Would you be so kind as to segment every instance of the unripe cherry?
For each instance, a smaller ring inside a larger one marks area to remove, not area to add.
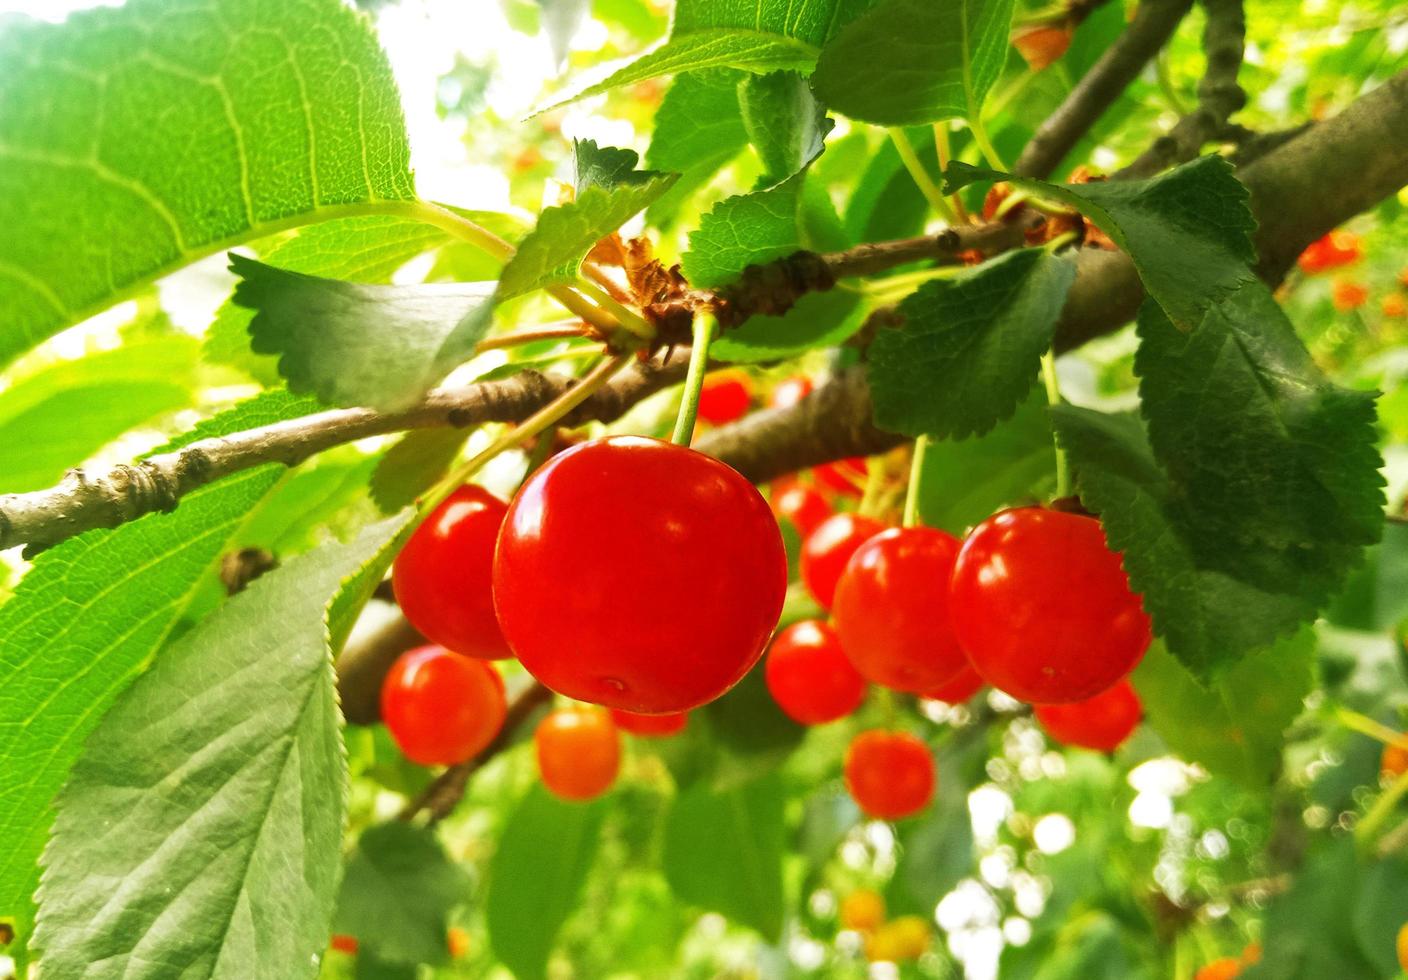
[[[948,584],[960,546],[958,539],[931,527],[888,528],[865,541],[852,554],[836,588],[832,610],[842,648],[866,680],[897,690],[917,694],[950,682],[970,666],[958,643],[950,620]]]
[[[834,630],[821,620],[804,620],[791,625],[777,635],[770,646],[765,664],[765,680],[771,694],[784,713],[801,724],[818,725],[837,720],[854,712],[865,699],[866,683],[844,653]]]
[[[506,706],[503,682],[495,667],[485,661],[467,657],[438,646],[425,646],[406,652],[395,661],[384,679],[381,692],[381,715],[391,735],[408,759],[422,765],[453,765],[478,755],[497,735],[505,722]]]
[[[539,723],[534,735],[536,753],[541,777],[546,788],[556,796],[570,801],[585,801],[601,795],[611,787],[618,775],[620,763],[620,740],[616,725],[608,711],[595,707],[584,706],[555,709]]]
[[[394,561],[392,582],[397,602],[410,623],[430,641],[467,656],[496,660],[512,656],[494,613],[491,585],[495,543],[508,505],[480,486],[468,484],[456,489],[417,528]]]
[[[868,932],[874,930],[884,922],[886,909],[885,901],[879,893],[869,889],[858,889],[849,894],[842,900],[839,918],[843,928],[861,932]]]
[[[612,708],[611,715],[617,727],[636,736],[656,738],[673,736],[681,732],[686,727],[688,720],[688,712],[652,715],[635,713]]]
[[[849,792],[863,813],[875,819],[898,820],[920,812],[930,803],[936,786],[936,777],[932,755],[924,742],[910,734],[871,729],[858,735],[850,743],[844,760],[844,779]]]
[[[851,556],[860,545],[884,529],[885,525],[876,520],[853,513],[845,512],[833,515],[818,525],[803,543],[800,559],[800,576],[809,593],[825,608],[831,608],[838,582]]]
[[[1129,585],[1118,555],[1108,549],[1099,522],[1090,517],[1047,509],[1023,508],[1001,512],[978,525],[962,544],[951,582],[949,607],[957,637],[974,668],[987,682],[1015,698],[1035,704],[1074,702],[1094,696],[1131,672],[1152,640],[1150,622]]]
[[[1104,752],[1113,752],[1134,732],[1142,719],[1143,709],[1137,694],[1127,679],[1122,679],[1109,689],[1085,700],[1062,704],[1036,705],[1033,714],[1051,739],[1063,745],[1081,747]]]

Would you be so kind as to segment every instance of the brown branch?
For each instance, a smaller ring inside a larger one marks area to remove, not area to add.
[[[403,820],[410,820],[422,811],[426,811],[432,824],[449,815],[462,799],[470,777],[495,756],[515,743],[521,728],[525,727],[538,710],[550,703],[554,694],[548,689],[535,681],[509,704],[504,723],[498,735],[480,754],[469,760],[449,767],[415,798],[406,804],[398,816]]]
[[[1058,108],[1043,122],[1022,152],[1013,169],[1018,175],[1043,178],[1050,175],[1073,148],[1167,42],[1190,9],[1192,0],[1143,0],[1131,24],[1081,79]]]
[[[1245,17],[1242,0],[1202,0],[1207,16],[1202,43],[1208,64],[1198,87],[1199,106],[1179,120],[1169,132],[1157,138],[1146,151],[1114,176],[1128,178],[1147,177],[1197,156],[1205,143],[1217,136],[1227,124],[1229,117],[1245,105],[1247,95],[1236,80],[1243,60],[1245,41]]]

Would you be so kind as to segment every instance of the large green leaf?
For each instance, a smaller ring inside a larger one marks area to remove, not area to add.
[[[737,277],[746,267],[786,256],[801,248],[798,214],[802,177],[796,177],[772,189],[726,198],[703,217],[698,228],[689,235],[689,250],[682,256],[680,268],[693,287],[705,288],[723,285]]]
[[[840,32],[822,49],[812,84],[825,104],[855,119],[888,126],[924,124],[954,117],[976,118],[987,93],[1001,73],[1006,58],[1013,0],[883,0]]]
[[[1145,181],[1118,181],[1065,185],[1020,178],[955,162],[949,168],[945,189],[951,192],[981,178],[1008,180],[1041,196],[1057,198],[1084,213],[1130,256],[1147,291],[1179,328],[1192,329],[1210,307],[1255,279],[1249,265],[1256,258],[1250,235],[1255,227],[1245,186],[1235,177],[1230,162],[1212,154]]]
[[[928,917],[939,901],[972,871],[974,855],[972,824],[968,806],[969,784],[964,771],[977,753],[986,756],[986,745],[972,740],[963,750],[950,745],[940,752],[936,760],[936,770],[939,774],[937,791],[932,804],[914,819],[903,822],[897,829],[898,860],[885,895],[888,914],[916,913]]]
[[[188,494],[174,513],[150,515],[116,529],[89,532],[42,553],[0,612],[0,758],[5,758],[7,776],[0,786],[0,886],[0,915],[15,915],[22,931],[31,918],[30,897],[39,876],[35,865],[51,823],[50,805],[86,739],[112,702],[168,638],[220,554],[239,540],[246,517],[278,482],[283,467],[271,465],[250,469]],[[180,441],[227,434],[315,412],[317,402],[274,391],[201,424]]]
[[[198,345],[192,338],[175,335],[130,343],[114,350],[94,353],[72,361],[59,362],[26,377],[0,393],[0,492],[22,492],[41,489],[57,482],[68,468],[78,465],[121,434],[159,416],[190,405],[193,396]]]
[[[744,124],[749,139],[763,164],[764,171],[758,182],[759,187],[773,186],[801,171],[822,153],[826,136],[835,124],[826,115],[826,110],[813,96],[806,78],[797,72],[783,71],[760,75],[746,75],[739,87],[738,96]]]
[[[410,524],[409,510],[366,528],[349,544],[332,543],[261,577],[173,643],[119,699],[90,737],[56,803],[57,815],[45,855],[36,943],[48,974],[81,975],[100,962],[109,973],[189,980],[199,977],[313,977],[328,936],[339,870],[346,774],[329,641],[341,631],[329,612],[348,580],[361,582],[369,564],[385,568],[384,552]]]
[[[683,73],[672,83],[655,114],[650,144],[645,155],[645,164],[656,170],[681,173],[680,179],[670,190],[647,209],[647,216],[657,224],[665,223],[673,214],[675,204],[710,180],[713,175],[747,145],[748,135],[744,127],[738,95],[738,85],[744,74],[735,70],[719,69]]]
[[[724,333],[711,347],[711,354],[721,360],[740,363],[776,360],[795,357],[809,350],[836,346],[856,332],[864,323],[860,302],[855,293],[843,290],[804,294],[783,316],[754,315],[739,326]]]
[[[490,943],[496,956],[522,980],[545,977],[547,963],[558,933],[573,909],[598,850],[606,803],[602,798],[582,804],[561,801],[536,784],[507,820],[490,867],[490,880],[486,911]]]
[[[260,0],[131,0],[122,7],[78,13],[61,25],[16,24],[0,34],[0,242],[0,363],[132,292],[171,269],[237,241],[324,217],[343,215],[414,196],[401,108],[388,65],[365,20],[337,0],[295,0],[273,5]]]
[[[1315,631],[1307,629],[1268,648],[1248,654],[1204,687],[1160,645],[1154,643],[1132,677],[1145,709],[1148,722],[1175,753],[1217,775],[1226,776],[1254,790],[1265,790],[1280,770],[1283,741],[1282,733],[1301,711],[1303,698],[1314,688]]]
[[[492,321],[493,283],[459,283],[408,285],[363,284],[319,277],[277,268],[231,253],[231,269],[241,276],[233,301],[257,312],[249,326],[254,352],[280,355],[278,367],[293,392],[313,392],[325,403],[344,406],[368,406],[392,411],[412,404],[456,366],[469,358]]]
[[[773,942],[779,938],[783,922],[782,852],[784,845],[782,784],[776,773],[718,792],[702,781],[679,793],[665,821],[664,870],[673,890],[680,899],[720,913],[741,924],[754,928]]]
[[[869,350],[868,374],[877,426],[912,436],[926,434],[939,438],[959,438],[984,432],[1013,412],[1032,387],[1043,353],[1049,348],[1055,325],[1076,270],[1071,260],[1036,249],[1018,250],[948,279],[929,281],[899,304],[898,310],[905,320],[900,328],[879,330]]]
[[[368,947],[381,959],[395,962],[439,964],[447,959],[447,922],[449,910],[469,899],[471,882],[465,871],[447,856],[433,830],[400,821],[369,827],[360,836],[355,850],[348,858],[333,921],[334,932],[355,937],[361,946]]]

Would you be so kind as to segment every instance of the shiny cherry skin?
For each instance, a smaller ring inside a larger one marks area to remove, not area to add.
[[[809,395],[813,389],[813,382],[804,375],[794,375],[777,384],[773,389],[769,397],[769,408],[785,408],[793,406]]]
[[[393,664],[384,681],[381,692],[381,715],[392,737],[407,758],[421,765],[452,765],[474,757],[492,741],[503,726],[506,710],[504,684],[493,665],[437,646],[425,646],[403,653]]]
[[[750,408],[752,395],[751,385],[747,376],[737,372],[727,372],[708,377],[704,382],[698,400],[698,418],[713,424],[722,424],[734,421],[744,416]]]
[[[935,700],[951,705],[963,704],[973,697],[984,685],[983,678],[966,663],[964,669],[948,683],[924,692],[922,696],[930,700]]]
[[[833,515],[817,526],[806,538],[801,549],[800,564],[800,576],[809,593],[826,609],[831,607],[839,580],[852,554],[867,540],[885,529],[885,525],[877,520],[846,512]]]
[[[550,689],[578,700],[650,715],[686,711],[713,700],[733,686],[757,662],[779,618],[787,586],[787,563],[780,530],[765,500],[745,478],[721,462],[687,448],[645,437],[615,436],[580,444],[550,459],[527,480],[510,506],[497,546],[493,595],[503,632],[523,666]]]
[[[1143,716],[1142,702],[1127,679],[1122,679],[1109,689],[1082,701],[1072,703],[1039,705],[1034,707],[1034,716],[1051,738],[1062,745],[1081,747],[1103,752],[1113,752],[1136,730]]]
[[[946,684],[970,667],[951,625],[947,587],[960,546],[959,540],[941,531],[926,527],[888,528],[865,541],[852,554],[836,588],[832,611],[842,648],[861,674],[874,684],[916,694]]]
[[[804,538],[832,514],[832,509],[826,498],[814,488],[804,484],[794,482],[774,492],[771,503],[772,509],[779,518],[789,520]]]
[[[634,713],[612,708],[611,712],[612,718],[618,728],[637,736],[656,738],[673,736],[684,730],[688,721],[688,712],[652,715]]]
[[[590,800],[606,792],[614,783],[620,768],[620,736],[611,714],[606,710],[589,706],[554,709],[539,723],[534,735],[535,748],[541,777],[546,788],[560,798],[573,801]]]
[[[933,797],[937,780],[932,755],[924,742],[910,734],[871,729],[857,735],[848,747],[844,762],[844,779],[848,790],[863,813],[874,819],[897,820],[921,812]]]
[[[949,605],[958,640],[976,670],[989,683],[1015,698],[1035,704],[1075,702],[1093,697],[1127,675],[1141,659],[1151,640],[1150,621],[1130,587],[1118,555],[1108,548],[1099,522],[1086,516],[1034,507],[1000,512],[977,526],[965,541],[954,568]]]
[[[508,505],[478,485],[468,484],[457,489],[423,521],[400,552],[393,567],[392,582],[397,602],[412,625],[431,641],[463,655],[498,660],[512,655],[494,613],[491,585],[494,548]]]
[[[793,624],[779,633],[770,646],[765,664],[765,681],[772,696],[784,713],[801,724],[818,725],[837,720],[854,712],[865,699],[867,683],[846,656],[834,630],[825,621],[805,620]]]
[[[863,496],[865,485],[868,478],[868,461],[863,457],[851,457],[814,467],[811,472],[818,485],[837,493],[859,499]]]

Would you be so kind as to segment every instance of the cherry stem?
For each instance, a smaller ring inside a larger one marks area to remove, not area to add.
[[[699,400],[708,366],[709,350],[718,328],[718,319],[712,309],[703,308],[695,311],[692,323],[692,348],[683,390],[682,400],[671,439],[677,445],[688,446],[691,441],[697,417]]]
[[[1344,727],[1368,736],[1389,745],[1408,745],[1408,734],[1397,731],[1365,715],[1346,708],[1336,708],[1335,717]]]
[[[947,172],[951,158],[951,153],[949,132],[946,121],[933,123],[933,129],[935,146],[939,170],[941,175]],[[971,223],[973,219],[967,212],[960,195],[956,193],[947,198],[958,220],[965,223]]]
[[[1063,403],[1056,371],[1054,349],[1049,349],[1041,358],[1042,374],[1049,404],[1054,407]],[[1055,454],[1056,484],[1056,498],[1068,497],[1071,492],[1071,483],[1068,463],[1065,451],[1056,438],[1053,430],[1053,446]]]
[[[1360,848],[1366,847],[1374,838],[1380,826],[1388,819],[1404,796],[1408,793],[1408,771],[1397,777],[1379,797],[1354,829],[1354,840]]]
[[[927,435],[921,435],[915,440],[912,456],[908,484],[904,506],[902,523],[904,527],[915,527],[922,523],[920,512],[920,496],[923,466],[929,440]]]
[[[476,353],[497,349],[507,348],[542,340],[584,338],[593,336],[593,332],[585,327],[578,321],[570,321],[558,324],[550,324],[516,331],[485,339],[476,344]]]
[[[655,335],[655,328],[638,313],[617,300],[609,291],[596,283],[581,278],[575,285],[576,289],[591,298],[596,304],[615,318],[621,328],[640,339],[648,341],[653,340]]]
[[[937,213],[951,225],[959,224],[958,219],[949,203],[923,166],[903,129],[891,128],[888,133],[902,162],[922,194]]]

